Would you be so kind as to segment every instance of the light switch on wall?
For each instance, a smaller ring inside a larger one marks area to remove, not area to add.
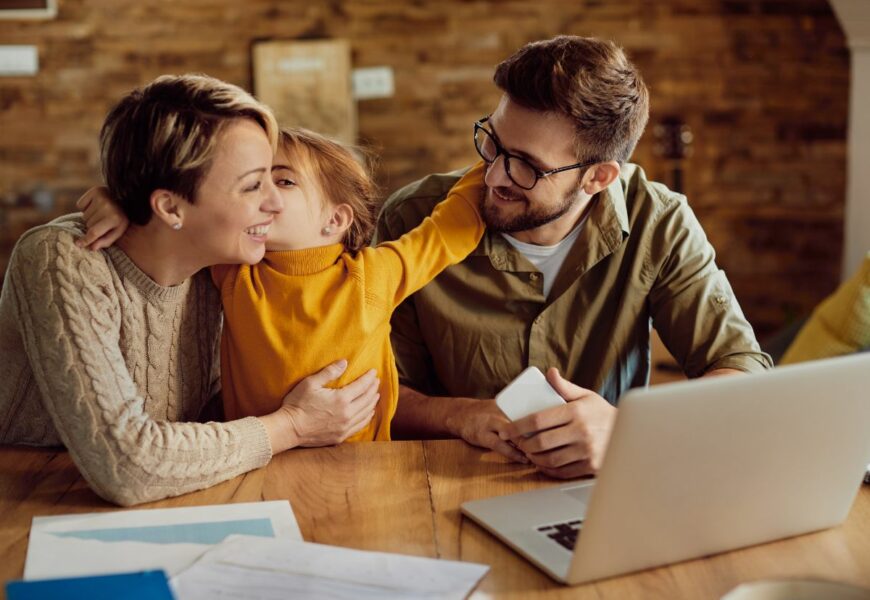
[[[384,66],[382,67],[359,68],[353,70],[353,89],[354,97],[359,100],[390,97],[394,95],[394,86],[393,71],[391,67]]]
[[[29,45],[2,45],[0,48],[0,76],[31,76],[37,74],[39,68],[37,47]]]

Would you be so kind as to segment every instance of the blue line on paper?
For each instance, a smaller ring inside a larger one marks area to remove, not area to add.
[[[252,519],[211,522],[188,523],[171,525],[114,528],[61,532],[50,532],[54,535],[67,538],[75,538],[108,542],[125,542],[129,541],[162,544],[188,543],[216,545],[231,534],[239,534],[263,537],[275,537],[270,518],[258,518]]]

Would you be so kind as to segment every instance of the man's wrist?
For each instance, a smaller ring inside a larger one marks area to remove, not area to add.
[[[473,399],[461,397],[451,397],[438,400],[447,400],[443,407],[445,411],[444,424],[447,433],[451,436],[457,438],[465,439],[464,429],[468,421],[469,411],[474,409],[479,401]]]
[[[704,373],[701,377],[714,377],[719,376],[738,375],[742,375],[747,374],[743,371],[738,369],[723,367],[719,368],[712,369]]]
[[[464,402],[469,399],[443,396],[430,396],[415,389],[402,384],[399,391],[399,401],[397,411],[393,423],[393,432],[397,435],[397,439],[428,439],[450,437],[462,437],[464,410]]]
[[[457,438],[461,438],[461,427],[462,419],[458,414],[462,411],[456,406],[457,410],[445,410],[442,425],[445,433],[450,437]],[[452,401],[458,400],[454,398],[448,399]]]

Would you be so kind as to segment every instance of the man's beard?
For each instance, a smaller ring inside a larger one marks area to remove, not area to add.
[[[510,200],[516,201],[518,208],[521,204],[524,210],[520,213],[509,216],[505,215],[503,209],[487,201],[493,189],[487,189],[481,199],[481,216],[488,229],[499,233],[512,233],[531,230],[538,228],[564,216],[577,202],[580,198],[579,189],[573,189],[562,198],[561,202],[554,207],[531,207],[527,198],[523,195],[518,194],[510,188],[500,187],[494,189],[502,196]]]

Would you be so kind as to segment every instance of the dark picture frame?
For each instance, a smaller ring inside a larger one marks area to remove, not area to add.
[[[23,20],[32,19],[51,19],[56,17],[57,13],[57,0],[0,0],[0,19],[10,20],[11,19],[19,19]]]

